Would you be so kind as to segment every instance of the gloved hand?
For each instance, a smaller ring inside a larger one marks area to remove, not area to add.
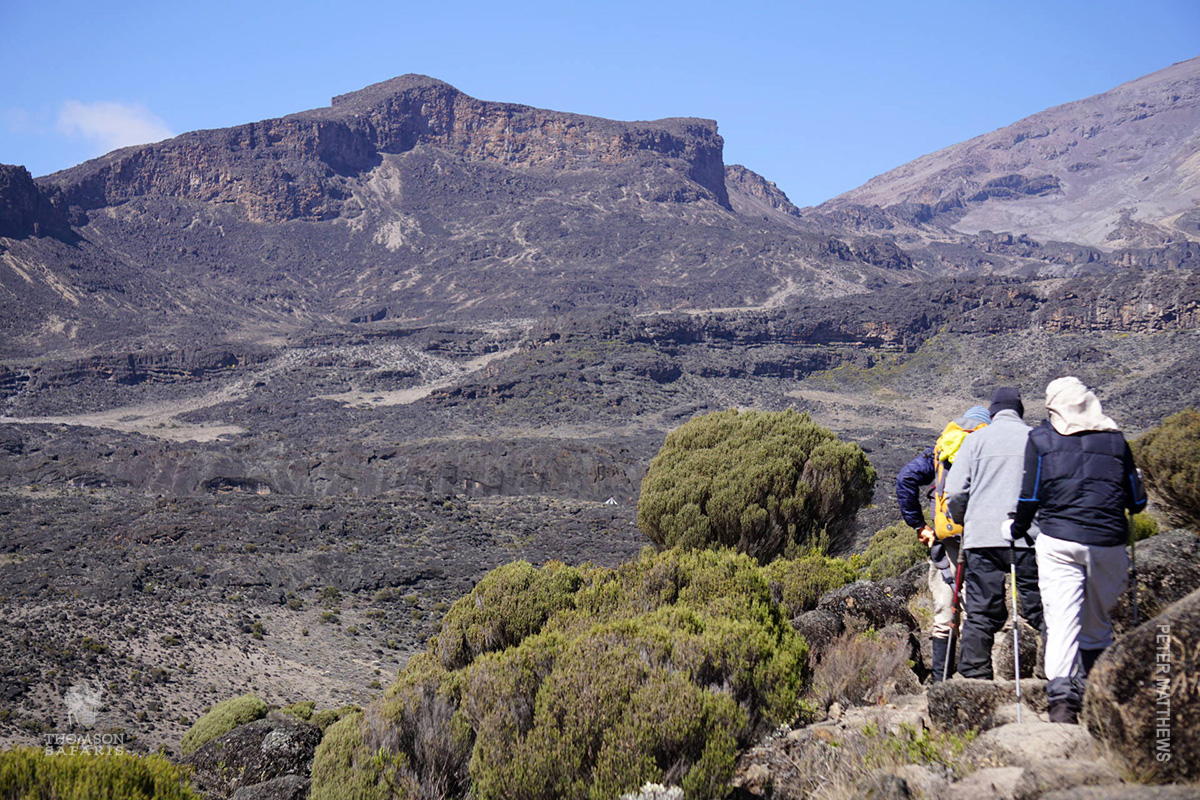
[[[1013,517],[1009,517],[1001,521],[1000,530],[1001,535],[1004,541],[1012,546],[1016,541],[1021,540],[1025,542],[1027,546],[1033,546],[1033,540],[1028,531],[1020,536],[1015,536],[1012,530],[1014,522]]]
[[[936,540],[934,530],[929,525],[925,525],[917,531],[918,538],[920,542],[928,547],[932,547]]]

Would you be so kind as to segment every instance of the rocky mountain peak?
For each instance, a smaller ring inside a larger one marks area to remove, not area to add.
[[[562,170],[605,169],[635,162],[644,166],[653,161],[695,183],[713,202],[730,207],[724,181],[723,142],[712,120],[670,119],[648,122],[624,122],[475,99],[440,81],[420,75],[405,75],[335,98],[328,107],[221,130],[196,131],[156,144],[123,149],[40,180],[58,206],[94,209],[145,196],[237,204],[252,221],[277,222],[292,219],[319,220],[340,216],[345,198],[353,193],[352,180],[380,164],[382,155],[404,153],[426,145],[470,161],[487,162],[506,167]]]
[[[331,108],[342,110],[353,110],[374,105],[385,99],[410,92],[426,90],[459,93],[456,88],[447,83],[425,75],[410,73],[376,83],[355,91],[335,96],[331,101]]]
[[[1154,247],[1200,240],[1200,115],[1200,57],[1174,65],[1089,98],[1048,109],[1006,127],[927,155],[875,178],[824,205],[823,209],[846,209],[853,205],[883,207],[920,204],[958,232],[973,234],[983,231],[1026,233],[1038,239],[1072,242],[1105,248]]]

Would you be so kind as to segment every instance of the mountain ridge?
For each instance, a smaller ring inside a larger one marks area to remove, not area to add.
[[[1200,180],[1200,58],[1194,58],[1125,83],[1106,92],[1044,110],[1012,124],[915,159],[821,205],[820,209],[837,210],[859,205],[885,208],[913,204],[927,206],[944,225],[963,234],[977,234],[987,230],[1025,233],[1035,237],[1104,248],[1159,246],[1181,241],[1200,241],[1200,212],[1195,212]]]
[[[379,155],[408,152],[425,143],[471,160],[498,162],[510,166],[578,169],[620,163],[643,151],[687,162],[687,176],[709,191],[718,204],[728,207],[721,156],[723,143],[712,120],[675,118],[646,122],[624,122],[472,98],[444,82],[424,76],[406,75],[333,98],[330,106],[227,128],[189,132],[162,142],[122,149],[37,180],[59,204],[86,210],[145,195],[238,203],[255,221],[280,222],[290,219],[324,220],[341,212],[341,177],[358,174],[379,165]],[[254,182],[236,168],[243,152],[251,157],[271,155],[276,163],[255,164],[263,179]],[[265,182],[275,180],[298,185],[297,190],[275,199]]]

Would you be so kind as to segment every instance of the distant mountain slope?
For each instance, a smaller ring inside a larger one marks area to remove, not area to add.
[[[890,242],[842,241],[780,212],[764,217],[748,194],[758,175],[727,190],[722,140],[713,121],[694,119],[622,122],[474,99],[431,77],[404,76],[335,98],[329,107],[227,129],[192,132],[157,144],[127,148],[33,182],[19,167],[0,173],[0,352],[19,353],[90,347],[103,340],[122,339],[171,348],[194,339],[240,341],[268,339],[323,325],[527,318],[574,308],[616,307],[645,311],[774,305],[793,295],[839,296],[907,278],[908,259]]]
[[[1043,111],[1002,129],[938,151],[879,176],[823,205],[822,210],[838,210],[854,205],[887,207],[899,204],[926,204],[941,221],[952,224],[955,231],[971,234],[986,230],[1029,235],[1036,239],[1072,242],[1106,248],[1159,247],[1172,242],[1200,241],[1200,57],[1126,83],[1106,93]]]

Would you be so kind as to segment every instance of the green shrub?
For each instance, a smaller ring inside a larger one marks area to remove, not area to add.
[[[0,751],[0,798],[51,800],[193,800],[199,796],[190,790],[186,772],[158,755],[141,757],[130,754],[59,753],[48,756],[42,748],[18,748]]]
[[[443,618],[435,650],[448,670],[464,666],[480,654],[509,647],[538,631],[552,614],[570,605],[575,591],[583,584],[582,571],[554,561],[539,570],[523,560],[497,568],[475,587],[468,597],[469,602],[457,602]]]
[[[361,713],[361,708],[354,705],[347,705],[339,708],[323,709],[313,714],[310,721],[317,725],[323,731],[347,715]]]
[[[228,699],[217,704],[210,710],[199,718],[196,722],[183,736],[181,742],[181,750],[184,755],[190,754],[209,741],[243,724],[265,717],[268,711],[266,703],[251,693],[242,696]]]
[[[1134,541],[1140,541],[1155,536],[1160,532],[1156,522],[1148,513],[1140,513],[1134,515],[1132,519],[1132,535]]]
[[[878,581],[900,575],[913,565],[928,558],[929,548],[920,542],[912,528],[903,522],[899,522],[880,530],[873,535],[867,547],[858,560],[861,565],[861,576],[867,580]]]
[[[388,692],[352,723],[345,720],[330,728],[314,762],[312,799],[333,800],[344,797],[553,798],[613,798],[653,780],[680,783],[689,797],[724,796],[738,752],[766,729],[794,719],[806,684],[807,646],[788,625],[788,612],[773,599],[767,571],[746,555],[727,551],[647,551],[616,570],[551,564],[539,570],[521,563],[497,569],[450,609],[428,652],[413,657]]]
[[[770,563],[763,570],[774,587],[778,587],[780,602],[791,618],[816,607],[821,594],[852,582],[856,579],[856,572],[846,560],[817,554],[813,554],[790,560],[780,559]]]
[[[279,709],[280,712],[294,716],[301,720],[308,721],[312,719],[315,709],[315,701],[307,700],[309,701],[301,701]]]
[[[697,417],[670,433],[643,480],[637,513],[638,526],[657,545],[690,549],[732,547],[765,563],[774,557],[825,544],[847,531],[853,515],[872,495],[876,473],[858,444],[840,442],[835,435],[794,410],[772,412],[728,410]]]
[[[347,714],[327,729],[315,752],[312,773],[311,800],[385,800],[389,795],[389,788],[382,778],[383,766],[378,754],[364,751],[362,713]]]
[[[1194,409],[1187,409],[1167,418],[1160,427],[1150,430],[1133,443],[1135,459],[1143,471],[1147,487],[1153,494],[1160,510],[1172,524],[1200,531],[1200,412]]]

